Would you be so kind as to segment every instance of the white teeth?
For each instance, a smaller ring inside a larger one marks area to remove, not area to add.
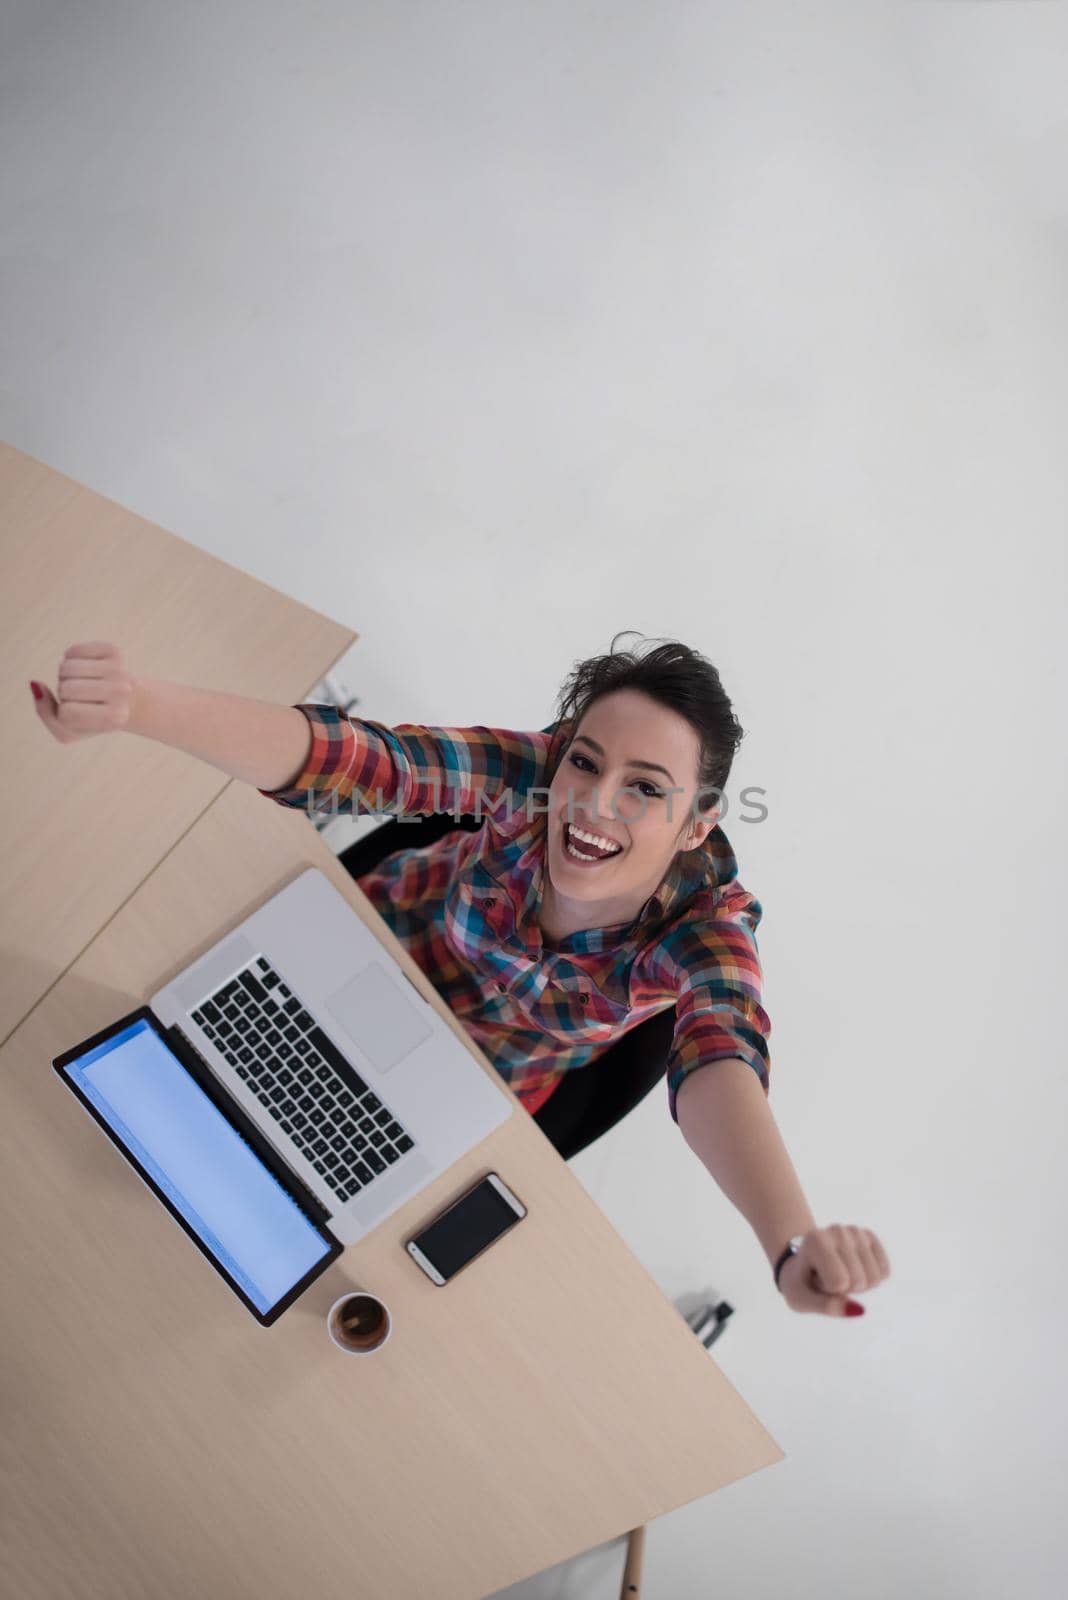
[[[617,850],[621,848],[615,841],[584,831],[571,822],[570,831],[572,837],[605,849]]]
[[[577,849],[568,836],[568,829],[572,836],[591,844],[595,843],[605,848],[609,848],[612,855],[620,852],[622,847],[614,845],[613,841],[603,839],[599,836],[587,833],[583,830],[576,828],[574,824],[565,824],[564,839],[566,851],[576,859],[585,862],[609,859],[611,856],[599,856],[592,853],[586,854]]]

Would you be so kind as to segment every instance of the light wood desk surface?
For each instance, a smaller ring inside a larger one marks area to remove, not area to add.
[[[309,864],[322,869],[442,1014],[485,1072],[494,1071],[306,819],[234,781],[184,834],[0,1050],[0,1143],[5,1569],[19,1600],[173,1600],[201,1594],[225,1600],[288,1600],[296,1592],[334,1600],[475,1600],[782,1459],[783,1454],[518,1101],[508,1122],[341,1256],[272,1329],[262,1329],[55,1075],[52,1057],[138,1005]],[[530,1215],[445,1289],[433,1286],[404,1253],[401,1240],[487,1170],[498,1170],[528,1206]],[[340,1293],[359,1284],[383,1296],[394,1315],[393,1337],[373,1357],[349,1358],[329,1342],[324,1312]]]
[[[131,672],[286,704],[299,702],[348,649],[359,635],[0,441],[0,723],[4,755],[0,771],[0,1041],[9,1034],[229,781],[225,773],[156,742],[115,732],[61,747],[38,719],[27,679],[43,679],[55,693],[60,658],[71,644],[103,639],[120,645]]]

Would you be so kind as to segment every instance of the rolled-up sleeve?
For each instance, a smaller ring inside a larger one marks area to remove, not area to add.
[[[677,986],[676,1022],[666,1075],[670,1114],[677,1125],[676,1097],[686,1075],[708,1063],[736,1056],[751,1067],[768,1095],[770,1084],[770,1019],[762,1004],[763,978],[754,930],[744,918],[696,923],[683,930],[675,947],[666,951]]]
[[[536,732],[495,729],[480,725],[460,729],[406,723],[391,727],[377,721],[352,717],[332,705],[301,703],[295,707],[306,716],[312,731],[312,743],[304,768],[290,785],[275,790],[259,789],[259,793],[279,804],[319,812],[351,808],[352,814],[387,812],[393,815],[429,815],[439,812],[504,816],[537,787],[549,785],[547,766],[554,746],[555,724]]]

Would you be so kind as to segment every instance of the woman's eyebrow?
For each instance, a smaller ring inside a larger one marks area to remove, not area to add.
[[[668,769],[659,764],[638,760],[629,760],[625,765],[661,772],[665,774],[673,784],[674,780]],[[599,755],[603,758],[605,754],[603,748],[593,739],[585,735],[578,735],[572,740],[572,744],[582,742],[588,745]]]

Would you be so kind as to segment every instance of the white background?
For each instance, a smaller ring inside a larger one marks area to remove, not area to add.
[[[620,628],[687,641],[716,663],[747,732],[728,790],[766,789],[767,821],[724,820],[744,884],[759,896],[772,1060],[771,1103],[817,1219],[874,1228],[894,1270],[851,1321],[789,1312],[753,1233],[682,1140],[659,1089],[573,1167],[669,1297],[707,1285],[737,1308],[713,1355],[786,1452],[786,1461],[651,1524],[645,1566],[649,1600],[1054,1596],[1065,1576],[1065,1378],[1064,717],[1068,7],[1049,3],[752,4],[614,3],[97,3],[8,0],[1,30],[0,429],[10,442],[361,633],[340,668],[368,718],[541,728],[572,661],[605,651]],[[605,1600],[618,1594],[622,1540],[510,1588],[509,1600]]]

